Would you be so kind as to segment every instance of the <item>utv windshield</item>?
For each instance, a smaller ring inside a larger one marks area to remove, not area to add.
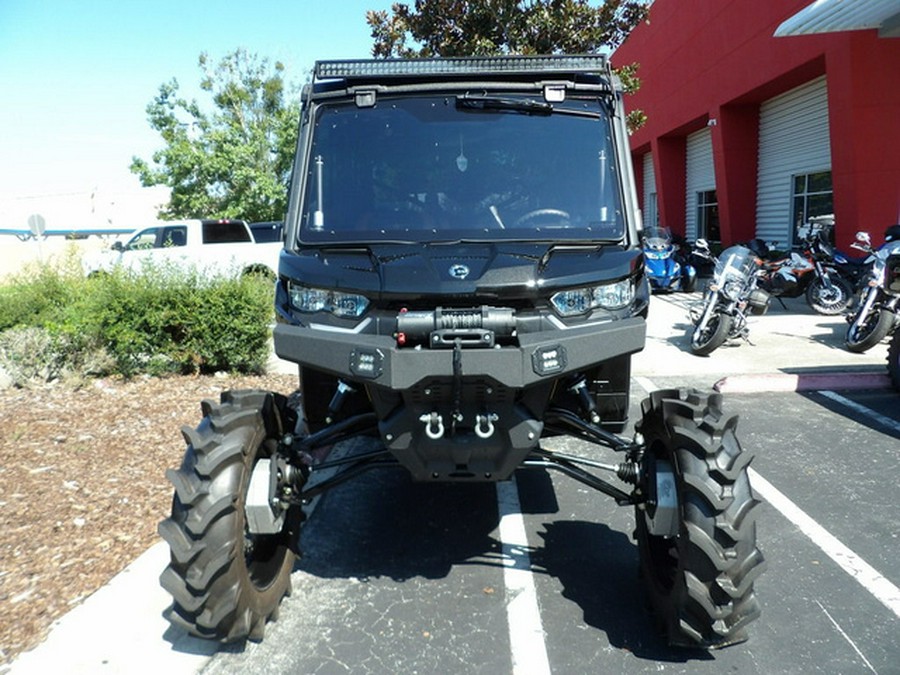
[[[553,105],[521,97],[437,96],[395,99],[380,98],[374,107],[358,108],[353,102],[318,106],[307,170],[300,237],[305,242],[427,241],[485,240],[618,241],[624,236],[624,221],[609,119],[599,101],[572,100]]]

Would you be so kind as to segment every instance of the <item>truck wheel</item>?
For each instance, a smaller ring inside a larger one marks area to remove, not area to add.
[[[862,353],[880,343],[889,333],[892,327],[894,319],[893,313],[884,309],[869,312],[862,318],[858,313],[848,328],[845,339],[845,344],[848,350],[855,353]]]
[[[694,327],[691,336],[690,349],[693,354],[703,356],[710,354],[725,342],[731,329],[733,318],[730,316],[714,312],[702,330],[699,325]]]
[[[290,576],[295,558],[284,534],[253,535],[248,530],[245,507],[252,469],[258,460],[272,457],[284,430],[291,430],[292,411],[287,407],[287,399],[277,394],[249,390],[222,393],[220,405],[203,401],[203,419],[196,431],[186,427],[183,431],[188,447],[180,469],[167,471],[167,476],[175,487],[171,517],[161,522],[157,531],[171,548],[170,563],[160,577],[160,583],[173,597],[174,603],[166,612],[167,619],[196,636],[223,642],[262,639],[267,620],[274,619],[281,600],[290,590]]]
[[[639,426],[646,446],[642,479],[651,496],[657,493],[658,471],[666,471],[675,492],[666,499],[665,490],[660,489],[654,505],[637,506],[635,536],[639,547],[640,569],[652,607],[671,645],[717,649],[746,640],[746,626],[761,614],[752,585],[766,565],[756,543],[755,507],[759,503],[751,491],[747,470],[752,457],[743,451],[735,435],[737,417],[724,418],[720,406],[722,396],[690,390],[655,391],[642,405],[643,416]],[[664,502],[668,508],[667,514],[660,513]]]
[[[831,279],[831,289],[827,288],[821,278],[814,279],[806,289],[806,299],[811,308],[816,312],[823,315],[836,315],[845,311],[849,305],[853,296],[853,292],[851,286],[844,278],[834,275]]]
[[[894,388],[900,393],[900,329],[894,333],[889,346],[887,360],[888,362],[888,373]]]

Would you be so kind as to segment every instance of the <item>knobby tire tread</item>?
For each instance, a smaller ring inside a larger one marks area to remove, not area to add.
[[[892,337],[888,350],[887,361],[888,374],[895,390],[900,391],[900,330],[897,330]]]
[[[642,574],[653,609],[670,644],[685,647],[718,648],[746,640],[746,625],[759,617],[760,611],[753,584],[765,568],[765,561],[756,543],[756,507],[759,503],[752,493],[747,470],[752,456],[742,450],[735,434],[737,418],[722,416],[720,394],[709,395],[690,390],[668,390],[653,393],[643,404],[643,418],[639,426],[649,452],[672,463],[675,471],[680,511],[679,534],[671,540],[650,534],[642,510],[636,509],[638,547]]]
[[[223,392],[220,404],[205,400],[201,405],[203,418],[197,429],[183,428],[183,435],[188,446],[181,467],[166,473],[175,490],[171,516],[160,523],[157,531],[170,547],[170,562],[160,577],[161,586],[172,595],[173,603],[165,614],[171,622],[198,637],[226,642],[263,639],[266,622],[275,618],[282,598],[290,593],[290,576],[296,556],[274,534],[261,540],[263,553],[251,563],[259,564],[263,580],[258,584],[252,577],[244,556],[245,541],[243,504],[249,476],[256,458],[270,455],[285,426],[286,398],[262,390]]]

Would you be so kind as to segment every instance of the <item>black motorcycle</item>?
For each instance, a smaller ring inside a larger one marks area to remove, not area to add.
[[[716,259],[711,255],[705,241],[701,239],[695,244],[695,252],[714,261],[714,274],[708,285],[701,305],[690,310],[690,318],[694,325],[690,340],[690,351],[696,355],[708,355],[729,339],[742,338],[749,342],[749,332],[747,324],[747,313],[756,315],[765,314],[770,302],[770,294],[757,286],[760,261],[750,248],[738,244],[727,248]]]
[[[855,311],[848,316],[849,324],[845,339],[845,345],[849,351],[859,353],[866,351],[880,342],[900,325],[900,224],[887,228],[885,235],[885,243],[877,249],[872,247],[869,233],[859,232],[855,241],[851,246],[870,254],[871,262],[868,272],[863,278],[858,291],[858,303]]]
[[[853,286],[838,270],[834,261],[834,248],[830,241],[830,231],[834,221],[830,216],[828,221],[813,217],[800,232],[802,238],[797,250],[785,257],[774,258],[765,242],[760,239],[754,239],[747,245],[763,261],[757,285],[782,303],[781,298],[793,298],[804,296],[810,307],[819,314],[836,315],[846,310],[853,298]]]
[[[841,251],[831,243],[830,236],[824,237],[820,236],[820,245],[822,253],[826,258],[825,264],[829,270],[832,270],[849,283],[855,294],[861,280],[866,274],[871,264],[871,255],[853,256]],[[833,215],[815,217],[808,219],[811,225],[820,225],[830,233],[834,226],[835,221]]]

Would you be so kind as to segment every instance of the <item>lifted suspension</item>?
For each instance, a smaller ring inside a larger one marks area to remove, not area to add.
[[[338,422],[316,433],[305,436],[288,434],[282,438],[279,454],[282,458],[274,464],[273,487],[274,500],[284,508],[290,505],[305,504],[315,497],[369,470],[401,467],[399,461],[384,447],[328,461],[317,461],[313,454],[316,450],[361,436],[377,436],[377,419],[374,413],[363,413]],[[647,498],[640,486],[643,447],[639,442],[629,441],[584,420],[568,410],[551,408],[546,415],[546,428],[570,433],[584,440],[626,454],[625,462],[609,463],[582,456],[536,448],[521,464],[522,468],[554,469],[588,486],[614,498],[619,505],[630,505],[646,502]],[[620,481],[636,486],[631,494],[589,471],[585,467],[615,474]],[[333,475],[309,486],[313,475],[334,469],[340,470]]]

